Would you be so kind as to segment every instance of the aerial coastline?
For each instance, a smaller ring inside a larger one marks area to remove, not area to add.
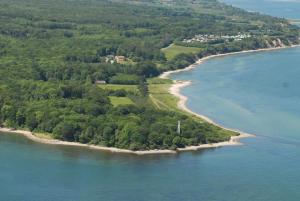
[[[96,145],[88,144],[84,144],[76,142],[70,142],[54,139],[47,139],[36,136],[35,134],[29,131],[23,130],[14,130],[16,129],[2,127],[1,129],[0,127],[0,134],[3,133],[8,133],[19,134],[35,142],[39,143],[52,145],[71,146],[86,148],[105,152],[116,153],[130,154],[139,155],[165,154],[176,154],[183,151],[194,151],[202,149],[215,148],[226,146],[236,146],[241,145],[243,144],[239,142],[239,139],[252,136],[253,135],[245,134],[241,134],[237,136],[232,136],[230,140],[228,141],[216,143],[207,144],[203,144],[196,146],[188,146],[184,148],[179,148],[175,150],[167,150],[160,149],[154,150],[134,151],[125,149],[121,149],[113,147],[107,147]]]
[[[106,147],[97,145],[89,144],[84,144],[76,142],[71,142],[54,139],[48,139],[42,138],[36,135],[32,132],[24,130],[18,130],[10,128],[2,127],[0,128],[0,132],[7,133],[11,133],[20,134],[33,141],[40,143],[53,145],[74,146],[97,150],[105,152],[117,153],[132,154],[138,155],[161,154],[174,154],[185,151],[194,151],[202,149],[215,148],[226,146],[232,146],[243,145],[239,140],[243,138],[254,137],[256,135],[247,133],[237,130],[231,128],[227,128],[215,122],[211,119],[203,115],[196,113],[189,109],[186,105],[188,98],[180,93],[181,89],[193,83],[190,81],[184,81],[174,80],[174,84],[172,84],[169,90],[170,93],[179,99],[178,102],[177,107],[182,110],[186,112],[204,120],[209,123],[226,130],[234,132],[239,133],[239,135],[231,137],[229,141],[219,142],[220,143],[201,144],[197,146],[187,146],[184,148],[177,148],[176,150],[162,149],[146,150],[138,151],[134,151],[127,149],[123,149],[112,147]],[[290,46],[276,47],[253,50],[248,50],[237,52],[228,53],[212,55],[207,56],[200,59],[193,64],[185,68],[171,71],[167,71],[161,74],[158,78],[169,79],[170,74],[178,73],[184,71],[189,71],[197,67],[201,64],[207,60],[218,57],[240,54],[247,53],[259,52],[264,51],[272,51],[284,49],[289,48],[300,47],[300,45],[292,45]]]
[[[244,138],[251,137],[255,137],[255,135],[253,134],[246,133],[235,129],[229,128],[227,128],[215,122],[211,119],[206,116],[196,113],[189,109],[186,105],[188,98],[180,93],[181,89],[188,86],[192,84],[192,82],[191,81],[187,81],[173,80],[174,84],[170,87],[169,92],[173,95],[180,99],[179,100],[177,105],[179,109],[180,109],[196,116],[208,122],[209,123],[221,128],[230,131],[237,132],[241,135],[237,136],[233,136],[229,142],[233,140],[238,142],[239,139]],[[277,47],[252,50],[248,50],[237,52],[228,53],[212,55],[199,59],[197,62],[185,68],[171,71],[167,71],[161,74],[159,77],[163,79],[169,79],[170,74],[173,74],[185,71],[189,71],[197,67],[202,64],[207,60],[218,57],[248,53],[260,52],[265,51],[272,51],[285,49],[290,48],[300,47],[300,45],[293,45],[289,46]],[[192,150],[188,148],[187,148],[184,150]],[[197,146],[193,148],[197,149]],[[177,149],[180,150],[182,149]]]
[[[159,77],[163,79],[168,79],[171,74],[173,74],[185,71],[189,71],[193,69],[207,60],[217,57],[227,56],[232,55],[248,53],[260,52],[265,51],[273,51],[285,49],[290,48],[300,47],[300,43],[296,45],[285,46],[279,47],[274,47],[266,48],[251,50],[247,50],[236,52],[224,53],[212,55],[206,56],[197,60],[195,63],[185,68],[174,70],[167,71],[162,73]]]
[[[177,148],[176,150],[162,149],[146,150],[138,151],[134,151],[127,149],[121,149],[113,147],[106,147],[97,145],[89,144],[84,144],[76,142],[71,142],[54,139],[48,139],[42,138],[36,135],[32,132],[24,130],[18,130],[10,128],[2,127],[0,128],[0,132],[7,133],[13,133],[22,135],[31,140],[35,142],[46,144],[55,145],[70,146],[74,146],[97,150],[105,152],[117,153],[132,154],[138,155],[161,154],[175,154],[180,152],[189,151],[195,151],[203,149],[223,147],[224,146],[234,146],[243,145],[239,140],[243,138],[254,137],[256,135],[247,133],[237,130],[225,127],[215,122],[211,119],[203,115],[196,113],[189,109],[186,105],[188,98],[180,93],[181,89],[188,86],[193,82],[189,81],[184,81],[174,80],[174,84],[172,84],[169,90],[170,93],[179,99],[177,104],[178,108],[186,112],[204,120],[209,123],[226,130],[234,132],[239,133],[239,135],[231,137],[229,141],[219,142],[220,143],[201,144],[197,146],[187,146],[184,148]],[[208,56],[200,59],[194,64],[182,69],[171,71],[167,71],[161,74],[158,78],[168,79],[171,74],[178,73],[184,71],[189,71],[203,63],[205,61],[213,58],[238,54],[247,53],[266,51],[271,51],[289,48],[300,47],[300,45],[294,45],[288,46],[281,47],[252,50],[213,55]]]
[[[225,201],[300,200],[299,184],[300,150],[300,78],[300,0],[150,0],[18,0],[0,1],[0,73],[0,130],[0,176],[1,200],[30,201],[34,200],[77,201],[153,200],[174,201],[190,200],[195,201]]]
[[[40,13],[47,13],[46,19],[22,17],[29,23],[25,25],[19,20],[15,26],[11,24],[17,12],[12,5],[8,12],[15,13],[2,22],[5,29],[2,34],[5,40],[0,44],[1,48],[0,56],[2,67],[1,71],[3,75],[0,88],[0,126],[30,131],[37,137],[100,146],[143,152],[151,150],[169,150],[175,152],[184,147],[229,141],[231,136],[240,135],[232,130],[225,130],[178,107],[178,98],[169,93],[169,88],[173,84],[173,80],[163,80],[158,77],[162,72],[184,68],[202,58],[198,63],[217,54],[265,48],[284,47],[299,43],[299,27],[290,24],[288,20],[245,11],[216,1],[208,3],[204,1],[197,2],[183,1],[180,5],[174,0],[162,3],[158,1],[144,2],[139,5],[132,6],[132,1],[122,1],[122,9],[119,9],[119,2],[97,1],[87,5],[81,6],[60,2],[62,9],[58,10],[50,5],[47,9],[37,3],[26,0],[23,7],[29,4],[34,16],[40,16]],[[97,9],[90,15],[86,15],[86,10]],[[54,16],[62,16],[57,22],[53,22]],[[92,25],[82,27],[85,22]],[[144,9],[150,5],[151,9]]]

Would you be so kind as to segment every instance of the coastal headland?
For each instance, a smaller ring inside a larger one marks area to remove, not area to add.
[[[188,98],[180,93],[181,89],[188,86],[193,83],[190,81],[186,81],[174,80],[174,84],[172,84],[169,90],[169,93],[175,96],[179,99],[178,104],[177,103],[178,108],[186,112],[204,120],[209,123],[226,130],[236,132],[240,134],[237,136],[232,136],[229,141],[207,144],[201,144],[197,146],[188,146],[184,148],[178,148],[175,150],[156,150],[134,151],[125,149],[121,149],[113,147],[106,147],[97,145],[77,143],[78,142],[70,142],[54,139],[42,138],[29,131],[12,129],[13,128],[6,128],[4,127],[0,128],[0,132],[7,133],[13,133],[22,135],[31,140],[39,143],[55,145],[70,146],[74,146],[97,150],[107,152],[116,153],[133,154],[138,155],[161,154],[176,154],[180,152],[187,151],[195,151],[203,149],[223,147],[224,146],[236,146],[243,145],[240,141],[240,139],[251,137],[255,137],[255,135],[247,133],[237,130],[225,127],[215,122],[211,119],[203,115],[196,113],[189,109],[186,105]],[[196,63],[189,66],[185,68],[177,70],[164,72],[159,77],[163,79],[168,79],[171,74],[178,73],[183,71],[187,71],[191,70],[200,65],[207,60],[219,57],[239,54],[256,52],[265,51],[273,51],[282,49],[289,48],[299,47],[300,45],[293,45],[293,46],[270,48],[237,52],[222,54],[212,55],[199,59]]]
[[[178,69],[182,69],[191,64],[196,63],[186,69],[193,68],[205,60],[214,57],[208,55],[228,55],[236,53],[228,53],[262,48],[277,49],[299,43],[299,27],[291,24],[288,20],[246,11],[218,1],[202,1],[192,2],[187,0],[177,1],[143,1],[138,3],[134,1],[94,1],[80,5],[63,0],[59,1],[52,5],[30,0],[25,0],[18,3],[18,10],[12,2],[2,5],[8,14],[2,22],[2,28],[0,46],[1,73],[0,86],[0,126],[14,129],[6,131],[22,133],[25,129],[25,134],[34,140],[46,143],[76,145],[82,143],[89,147],[100,144],[102,150],[141,154],[157,152],[177,153],[191,146],[202,148],[208,145],[221,146],[226,141],[232,143],[231,136],[244,136],[234,130],[224,129],[210,120],[195,114],[183,107],[184,103],[182,97],[169,93],[174,88],[172,80],[164,80],[157,77],[163,72]],[[32,13],[29,19],[27,12]],[[204,58],[197,62],[198,58]],[[168,72],[161,76],[167,76]]]
[[[138,155],[161,154],[177,154],[178,152],[185,151],[194,151],[202,149],[212,148],[216,148],[226,146],[234,146],[241,145],[243,144],[239,142],[239,139],[253,136],[254,135],[246,134],[242,134],[238,136],[233,136],[229,141],[217,143],[208,144],[204,144],[197,146],[190,146],[183,148],[179,148],[176,150],[155,150],[137,151],[133,151],[125,149],[121,149],[112,147],[106,147],[95,145],[84,144],[75,142],[70,142],[53,139],[45,139],[37,136],[33,133],[29,131],[21,130],[17,130],[9,128],[0,128],[0,135],[2,133],[1,132],[6,133],[12,133],[19,134],[35,142],[41,143],[44,144],[56,145],[69,146],[73,146],[85,148],[102,151],[107,152],[116,153],[133,154]]]
[[[42,138],[36,135],[32,132],[23,130],[18,130],[4,127],[0,128],[0,132],[7,133],[13,133],[20,134],[35,142],[47,144],[69,146],[74,146],[81,147],[114,153],[120,153],[140,155],[155,154],[175,154],[179,152],[186,151],[194,151],[202,149],[223,147],[224,146],[232,146],[243,145],[239,140],[243,138],[254,137],[255,135],[222,126],[205,116],[194,112],[187,107],[186,104],[188,98],[180,93],[181,89],[193,83],[190,81],[181,81],[175,80],[173,84],[168,91],[179,99],[178,104],[178,108],[184,111],[204,120],[209,123],[219,127],[226,130],[236,132],[240,134],[237,136],[232,136],[229,141],[207,144],[201,144],[197,146],[188,146],[184,148],[178,148],[175,150],[156,150],[134,151],[125,149],[121,149],[113,147],[107,147],[89,144],[85,144],[74,142],[70,142],[53,139],[48,139]],[[244,51],[224,54],[212,55],[199,59],[196,63],[189,66],[183,69],[165,72],[158,77],[166,79],[172,74],[177,73],[184,71],[188,71],[198,66],[207,60],[217,57],[256,52],[265,51],[273,51],[288,48],[299,47],[299,45],[292,45],[294,46],[286,47],[270,48]]]

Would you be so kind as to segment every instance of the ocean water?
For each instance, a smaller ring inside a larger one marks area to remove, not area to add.
[[[299,88],[300,84],[300,48],[290,48],[288,49],[264,52],[246,53],[221,57],[209,60],[199,67],[191,71],[185,72],[171,76],[175,79],[186,80],[192,80],[193,85],[184,89],[181,93],[189,97],[187,105],[190,109],[210,117],[219,123],[228,127],[240,129],[247,132],[258,134],[265,137],[291,139],[291,141],[300,140],[300,92]]]
[[[97,201],[101,200],[110,201],[118,200],[133,201],[180,201],[184,200],[197,201],[300,201],[300,92],[299,88],[300,82],[300,60],[299,56],[300,48],[294,48],[276,51],[242,54],[217,58],[209,60],[194,70],[173,75],[173,79],[185,79],[192,80],[193,84],[181,92],[189,97],[188,107],[195,111],[206,115],[225,126],[257,134],[257,138],[250,138],[242,140],[245,145],[236,147],[226,147],[179,154],[180,155],[139,156],[105,153],[86,149],[38,144],[18,135],[4,134],[0,135],[0,200],[7,201]]]
[[[8,134],[0,134],[0,201],[144,201],[280,201],[300,201],[300,195],[300,80],[300,48],[295,48],[269,52],[251,53],[216,58],[209,60],[194,70],[173,75],[173,79],[192,80],[193,84],[182,91],[183,95],[189,96],[188,107],[196,112],[206,115],[222,125],[257,134],[256,138],[243,139],[244,146],[219,148],[178,154],[179,155],[137,156],[106,153],[80,148],[45,145],[33,142],[21,136]],[[261,0],[261,6],[268,2],[270,8],[264,7],[271,14],[273,5],[277,2]],[[240,6],[246,8],[250,0],[244,0]],[[298,0],[284,2],[287,4],[298,5]],[[289,9],[297,9],[293,6]]]
[[[258,12],[274,16],[286,18],[291,19],[300,19],[300,0],[219,0],[222,2],[238,7],[254,12]]]

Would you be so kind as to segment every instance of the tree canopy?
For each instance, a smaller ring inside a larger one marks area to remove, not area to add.
[[[248,12],[214,1],[199,0],[195,1],[163,1],[79,0],[0,0],[0,123],[9,127],[28,129],[35,132],[43,132],[63,140],[136,150],[159,149],[173,149],[186,146],[227,140],[234,134],[176,111],[163,111],[154,107],[149,97],[147,79],[157,76],[163,71],[186,67],[197,59],[210,54],[229,52],[265,47],[274,40],[280,39],[286,45],[299,42],[299,30],[285,20]],[[214,44],[183,44],[182,40],[200,34],[234,34],[250,31],[256,37],[238,42],[234,41]],[[173,43],[183,46],[199,47],[199,53],[182,53],[168,60],[161,49]],[[123,89],[114,90],[104,89],[97,86],[98,82],[122,85],[136,85],[138,93]],[[128,97],[135,104],[113,106],[109,96]],[[176,133],[178,120],[182,122],[182,133]],[[116,60],[116,56],[124,56],[124,61],[120,62]]]

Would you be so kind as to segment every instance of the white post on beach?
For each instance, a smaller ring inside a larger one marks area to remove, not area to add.
[[[181,132],[181,121],[178,121],[177,133],[180,134]]]

